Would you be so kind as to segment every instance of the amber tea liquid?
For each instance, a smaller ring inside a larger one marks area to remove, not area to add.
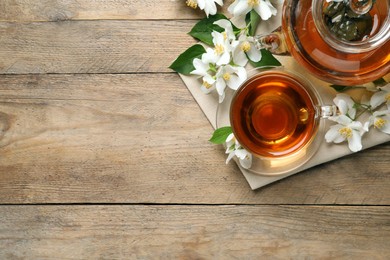
[[[238,90],[233,99],[230,112],[232,129],[236,137],[242,146],[256,155],[275,158],[292,154],[306,145],[316,133],[318,126],[315,119],[316,115],[316,109],[313,103],[316,103],[299,81],[290,75],[280,72],[267,72],[269,73],[259,74],[248,81]]]

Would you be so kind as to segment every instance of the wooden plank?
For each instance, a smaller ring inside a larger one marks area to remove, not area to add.
[[[390,215],[388,207],[349,207],[249,206],[120,206],[0,206],[0,258],[5,259],[121,259],[280,259],[388,259],[390,255]]]
[[[97,20],[120,19],[132,20],[137,19],[197,19],[205,17],[205,13],[198,9],[194,10],[186,5],[185,0],[150,0],[146,1],[140,0],[96,0],[92,1],[88,0],[60,0],[56,1],[42,0],[2,0],[0,4],[0,21],[18,22],[45,21],[82,20]],[[219,12],[226,12],[227,7],[231,1],[225,0],[225,6],[218,8]]]
[[[309,170],[254,192],[250,190],[244,178],[235,165],[224,163],[226,157],[222,147],[213,145],[208,142],[212,132],[211,126],[177,75],[173,74],[139,74],[113,75],[64,74],[60,75],[4,75],[0,77],[0,203],[127,203],[200,203],[211,204],[234,203],[259,204],[361,204],[390,205],[389,161],[385,155],[390,153],[390,144],[385,144]]]
[[[196,41],[186,34],[195,23],[192,21],[67,21],[52,23],[37,23],[21,24],[0,22],[0,70],[0,74],[52,73],[120,73],[143,72],[173,72],[168,67],[176,58]]]

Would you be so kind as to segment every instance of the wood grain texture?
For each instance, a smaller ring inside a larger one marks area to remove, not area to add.
[[[121,206],[22,206],[18,207],[4,206],[0,208],[0,258],[5,259],[86,259],[247,259],[387,259],[390,255],[390,214],[387,207],[353,207],[285,206]]]
[[[307,259],[390,259],[390,196],[389,143],[318,166],[253,192],[235,164],[225,165],[224,149],[208,142],[213,129],[179,77],[168,68],[173,60],[196,41],[186,34],[205,13],[187,8],[184,0],[37,0],[0,0],[0,259]],[[230,4],[231,0],[225,0],[225,9]]]
[[[389,154],[390,144],[386,144],[314,168],[254,192],[250,190],[244,178],[235,165],[225,165],[226,158],[222,146],[211,145],[208,141],[212,132],[211,126],[177,75],[173,74],[134,74],[122,75],[65,74],[61,75],[4,75],[0,77],[0,203],[135,203],[191,203],[218,204],[228,203],[261,204],[365,204],[390,205],[388,158],[384,155]]]
[[[176,58],[196,41],[186,34],[193,27],[194,21],[69,21],[50,23],[32,23],[24,24],[0,22],[0,69],[0,74],[56,73],[119,73],[142,72],[173,72],[168,67]]]
[[[149,0],[147,1],[139,0],[58,0],[54,1],[48,0],[2,0],[0,3],[0,21],[19,22],[44,21],[84,20],[99,20],[122,19],[130,20],[139,19],[197,19],[205,17],[205,13],[198,9],[194,10],[186,6],[185,0]],[[226,12],[227,7],[233,1],[225,0],[223,7],[218,7],[219,12]]]

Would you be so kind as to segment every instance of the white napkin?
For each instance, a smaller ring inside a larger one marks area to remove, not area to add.
[[[309,168],[347,155],[352,153],[349,149],[347,143],[335,144],[328,144],[324,140],[315,155],[301,167],[295,170],[282,175],[274,176],[264,176],[250,172],[244,169],[238,164],[239,167],[252,189],[256,189]],[[205,95],[200,89],[201,82],[194,76],[190,76],[180,75],[183,81],[201,108],[213,127],[216,128],[216,114],[218,103],[218,96],[213,94]],[[324,104],[333,104],[333,99],[336,95],[336,91],[329,87],[329,83],[326,83],[315,78],[302,69],[302,67],[295,62],[292,57],[280,56],[276,56],[283,66],[289,70],[294,71],[305,76],[315,86],[323,100]],[[373,146],[390,141],[390,135],[385,134],[373,128],[369,133],[365,134],[362,139],[363,150]],[[281,4],[278,7],[278,15],[267,22],[261,22],[258,31],[263,33],[270,32],[279,26],[281,19]],[[356,96],[360,96],[363,90],[358,90],[353,93],[347,93]],[[326,119],[325,130],[333,123]],[[323,138],[319,136],[316,137]]]

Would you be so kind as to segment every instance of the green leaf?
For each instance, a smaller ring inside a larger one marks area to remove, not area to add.
[[[351,86],[334,85],[333,85],[330,85],[330,87],[331,87],[337,91],[338,92],[342,92],[352,88]]]
[[[192,29],[188,34],[197,39],[209,45],[213,45],[211,33],[214,31],[221,32],[225,31],[224,30],[224,29],[217,25],[212,23],[218,20],[225,19],[229,20],[228,19],[225,15],[217,13],[217,14],[210,16],[199,21]]]
[[[270,51],[263,49],[259,50],[261,51],[262,57],[260,61],[256,62],[254,62],[249,59],[250,63],[255,67],[270,67],[281,66],[281,63],[274,57]]]
[[[226,140],[228,136],[232,133],[232,128],[229,126],[225,126],[227,127],[222,127],[215,130],[212,136],[209,141],[215,144],[223,144]]]
[[[196,58],[200,58],[202,54],[206,52],[203,46],[199,44],[195,44],[186,50],[186,51],[179,55],[179,57],[171,64],[169,68],[179,73],[187,75],[192,71],[195,69],[193,65],[193,60]]]
[[[247,14],[246,18],[246,22],[248,26],[248,32],[250,36],[254,36],[256,32],[257,27],[260,21],[260,17],[257,12],[253,9]]]

